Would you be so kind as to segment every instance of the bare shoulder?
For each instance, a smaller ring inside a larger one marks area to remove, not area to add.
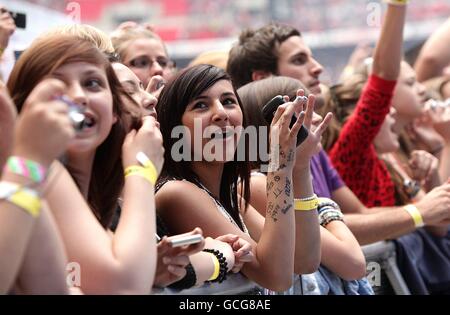
[[[210,199],[203,190],[202,190],[194,184],[188,181],[176,180],[171,180],[164,184],[157,192],[155,197],[158,208],[163,209],[178,201],[188,202],[206,198]]]
[[[215,237],[229,233],[241,235],[241,231],[230,222],[218,209],[213,199],[204,191],[192,183],[185,181],[178,181],[174,180],[167,183],[156,193],[156,205],[158,213],[172,234],[184,233],[190,231],[196,227],[200,227],[203,231],[205,235]]]

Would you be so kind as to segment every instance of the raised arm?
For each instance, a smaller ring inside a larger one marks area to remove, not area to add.
[[[450,65],[450,47],[448,44],[450,41],[450,18],[448,18],[444,24],[431,35],[422,48],[414,66],[417,76],[418,81],[422,82],[428,79],[442,75],[445,67]]]
[[[1,178],[2,192],[2,198],[0,202],[0,256],[4,258],[0,259],[0,293],[7,293],[17,276],[24,259],[28,255],[30,239],[39,230],[40,224],[35,228],[36,222],[41,222],[45,219],[38,218],[42,201],[39,197],[29,198],[16,194],[23,192],[23,186],[29,186],[30,188],[27,193],[29,197],[35,194],[42,195],[44,184],[43,177],[36,175],[32,179],[29,165],[40,165],[41,169],[48,169],[52,160],[62,153],[70,140],[74,135],[74,131],[67,114],[68,110],[67,106],[61,102],[52,100],[54,96],[63,91],[64,84],[58,80],[50,79],[42,82],[33,90],[25,103],[24,108],[17,121],[15,132],[15,139],[12,151],[14,157],[10,159]],[[54,269],[55,273],[45,275],[50,279],[58,276],[58,269]],[[57,251],[62,250],[59,246],[51,249],[58,255]],[[2,188],[14,187],[9,193]],[[17,163],[24,163],[20,168]],[[41,233],[52,231],[45,230]],[[64,279],[56,279],[57,282]]]
[[[125,186],[123,196],[124,201],[120,219],[115,234],[111,237],[98,221],[87,204],[70,175],[64,167],[59,166],[54,183],[48,193],[48,200],[62,235],[70,261],[78,262],[81,267],[81,290],[88,294],[149,294],[152,287],[156,265],[155,210],[153,184],[145,178],[138,176],[128,176],[125,181]],[[132,131],[127,137],[123,146],[123,163],[125,168],[129,166],[138,164],[136,153],[140,151],[144,152],[154,164],[158,172],[163,164],[162,139],[153,117],[146,117],[141,128],[137,131]]]
[[[294,104],[290,103],[279,107],[271,127],[280,130],[278,134],[272,134],[273,143],[278,139],[277,150],[272,150],[272,157],[273,167],[268,175],[267,184],[267,209],[265,219],[250,205],[242,214],[251,236],[243,232],[219,212],[216,205],[206,193],[190,182],[174,181],[165,184],[157,194],[157,206],[161,211],[161,215],[173,233],[181,233],[196,227],[201,227],[205,235],[216,237],[227,234],[235,234],[250,243],[255,259],[243,265],[241,272],[249,278],[264,287],[278,291],[283,291],[290,287],[294,270],[295,226],[295,219],[293,205],[292,176],[292,170],[295,159],[294,151],[297,133],[302,121],[297,122],[296,127],[289,129],[290,119],[295,109]],[[173,198],[174,194],[178,198]]]
[[[381,31],[380,37],[375,48],[373,66],[372,70],[374,74],[386,80],[397,80],[400,70],[400,65],[402,58],[403,33],[406,14],[406,5],[401,6],[389,4],[388,5]]]
[[[310,95],[307,100],[304,125],[309,130],[307,139],[301,145],[296,148],[296,159],[293,176],[294,198],[304,198],[304,196],[310,196],[314,195],[312,184],[310,161],[312,156],[317,152],[318,147],[322,135],[332,118],[332,114],[328,113],[325,118],[317,128],[312,127],[314,112],[315,99],[314,95]],[[321,259],[321,246],[320,227],[318,221],[317,211],[295,211],[296,233],[295,272],[299,274],[311,273],[318,269]],[[304,90],[298,90],[297,96],[304,96]]]

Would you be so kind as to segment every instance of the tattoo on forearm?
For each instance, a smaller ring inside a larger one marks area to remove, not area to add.
[[[273,193],[276,199],[277,198],[283,193],[283,190],[278,187],[273,191]]]
[[[291,203],[290,205],[288,205],[280,211],[284,212],[282,213],[285,214],[292,208],[292,207]]]
[[[280,206],[276,205],[275,208],[275,210],[274,208],[270,215],[274,222],[277,222],[278,218],[278,214],[280,209]]]
[[[294,152],[295,151],[291,149],[290,151],[289,149],[287,160],[288,162],[292,162],[293,161],[295,156]]]
[[[290,197],[291,193],[291,182],[288,177],[287,179],[286,177],[286,182],[284,192],[285,190],[285,195],[288,197]]]
[[[270,192],[273,188],[275,184],[273,184],[275,183],[271,181],[267,183],[267,192]]]
[[[292,191],[292,180],[288,177],[276,175],[269,174],[267,181],[267,195],[269,199],[267,204],[266,215],[267,218],[271,218],[273,222],[277,222],[279,218],[279,213],[287,214],[293,206],[291,201]],[[283,178],[285,178],[285,182],[283,184]],[[280,198],[278,197],[283,196]]]

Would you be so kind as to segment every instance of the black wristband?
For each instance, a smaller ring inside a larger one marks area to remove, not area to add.
[[[206,283],[217,282],[221,283],[225,280],[228,272],[228,264],[223,254],[218,250],[209,249],[205,249],[202,251],[210,253],[216,256],[217,260],[218,258],[220,268],[219,275],[216,279],[210,281],[206,281]]]
[[[182,290],[191,288],[195,286],[197,282],[196,272],[195,271],[191,263],[190,263],[184,268],[186,269],[186,273],[185,277],[174,283],[168,286],[170,287],[170,288],[178,290]]]

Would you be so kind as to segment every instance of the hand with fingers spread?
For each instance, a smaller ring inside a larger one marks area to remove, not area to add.
[[[425,151],[421,150],[416,150],[411,153],[411,156],[409,162],[409,167],[411,171],[411,176],[414,180],[422,182],[428,182],[437,176],[439,176],[438,169],[439,165],[439,161],[436,157],[429,153]]]
[[[62,154],[65,150],[70,140],[76,135],[71,121],[68,114],[69,109],[67,104],[57,99],[65,93],[66,85],[61,81],[53,78],[44,80],[37,85],[26,100],[19,117],[16,122],[15,129],[13,154],[25,158],[35,161],[48,168],[52,161]]]
[[[159,75],[154,75],[150,80],[148,85],[146,89],[146,92],[151,94],[158,99],[166,83],[163,77]]]
[[[123,165],[125,169],[129,166],[138,164],[136,157],[137,153],[141,152],[145,153],[155,166],[158,173],[159,174],[162,168],[164,161],[164,149],[162,143],[162,137],[158,123],[153,116],[146,116],[142,118],[143,122],[141,128],[138,130],[133,130],[129,132],[124,141],[122,148]]]
[[[302,110],[302,103],[298,97],[294,102],[288,102],[279,106],[272,120],[270,130],[270,161],[269,171],[273,172],[281,170],[288,172],[292,172],[295,162],[295,152],[297,140],[297,135],[305,118],[305,114]],[[290,123],[292,118],[295,113],[299,113],[296,122],[291,128]]]
[[[302,168],[309,167],[309,162],[311,157],[315,154],[319,152],[321,148],[321,143],[320,143],[322,135],[328,126],[332,118],[332,113],[327,113],[324,119],[319,115],[314,112],[315,99],[314,95],[310,94],[306,102],[301,103],[306,106],[305,111],[304,126],[309,130],[308,136],[304,142],[296,148],[296,162],[295,167],[298,169]],[[300,97],[304,96],[304,91],[300,89],[297,93],[297,96]]]
[[[244,263],[253,261],[254,257],[251,244],[247,241],[234,234],[228,234],[216,238],[216,239],[229,244],[233,250],[235,259],[234,267],[230,270],[234,273],[238,273],[243,267]]]
[[[189,256],[199,252],[203,249],[205,243],[204,241],[194,244],[177,247],[173,247],[171,244],[170,239],[174,237],[181,236],[179,235],[169,237],[163,237],[161,241],[157,245],[158,258],[157,259],[157,266],[154,283],[154,286],[161,287],[166,287],[184,278],[186,274],[186,266],[190,263]],[[190,232],[181,235],[191,235],[202,234],[201,228],[197,228]]]

